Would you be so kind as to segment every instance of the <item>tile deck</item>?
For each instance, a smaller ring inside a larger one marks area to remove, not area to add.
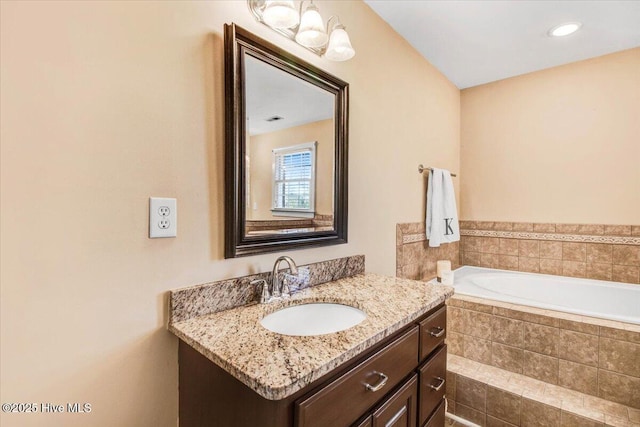
[[[640,426],[640,410],[593,396],[551,384],[546,383],[527,376],[487,365],[455,355],[449,353],[447,370],[451,373],[460,376],[503,390],[520,397],[559,410],[561,414],[564,412],[587,419],[596,425],[609,426],[625,426],[636,427]]]

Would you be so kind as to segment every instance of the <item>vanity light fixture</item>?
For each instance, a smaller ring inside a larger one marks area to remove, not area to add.
[[[355,51],[352,46],[348,35],[343,25],[338,21],[333,27],[325,54],[326,58],[333,61],[343,61],[351,59],[355,55]]]
[[[300,23],[300,16],[294,6],[294,0],[266,0],[263,15],[264,22],[271,27],[277,29],[281,29],[294,27]]]
[[[574,33],[580,29],[583,23],[577,22],[568,22],[556,26],[552,28],[547,32],[550,37],[561,37],[569,35]]]
[[[294,1],[261,0],[247,0],[249,8],[258,22],[262,23],[311,51],[332,61],[345,61],[352,58],[355,53],[345,28],[336,16],[332,16],[328,19],[326,28],[318,9],[312,0],[301,0],[298,11],[295,10]],[[306,8],[304,2],[308,1]],[[292,12],[296,16],[292,18]]]
[[[325,29],[324,26],[323,20],[315,4],[311,1],[302,15],[300,21],[300,25],[295,37],[296,42],[297,42],[303,46],[317,48],[324,46],[327,42],[329,38]]]

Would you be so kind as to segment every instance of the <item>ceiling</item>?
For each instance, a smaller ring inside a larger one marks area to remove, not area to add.
[[[396,0],[364,0],[367,4],[460,89],[466,88],[530,72],[640,46],[640,0],[621,1],[609,0],[605,1],[503,0],[418,1]],[[554,26],[575,20],[584,24],[579,31],[566,37],[549,37],[546,32]]]
[[[251,56],[245,55],[245,66],[246,112],[248,123],[249,135],[256,135],[302,125],[317,121],[333,118],[335,97],[330,93],[314,85]],[[268,121],[276,116],[280,119]]]

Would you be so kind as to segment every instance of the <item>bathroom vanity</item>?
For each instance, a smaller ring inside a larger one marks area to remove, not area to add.
[[[444,422],[444,397],[446,369],[446,348],[444,344],[446,320],[445,299],[453,294],[453,288],[372,274],[359,274],[306,289],[285,301],[268,304],[254,304],[189,318],[170,323],[169,329],[179,337],[179,426],[294,426],[303,427],[326,426],[442,426]],[[260,325],[260,319],[288,305],[306,304],[310,302],[328,302],[348,305],[364,311],[368,316],[360,324],[343,331],[319,336],[287,336],[268,331]]]

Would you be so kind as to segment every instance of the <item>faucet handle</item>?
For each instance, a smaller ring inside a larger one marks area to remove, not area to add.
[[[282,298],[289,298],[291,295],[290,287],[288,281],[287,276],[289,275],[285,274],[282,280],[281,295]]]
[[[293,294],[309,286],[310,280],[309,271],[309,267],[297,267],[298,274],[286,273],[288,272],[282,273],[284,278],[288,286],[290,294]]]
[[[257,287],[261,285],[260,298],[260,303],[266,303],[270,300],[270,296],[267,281],[264,279],[258,279],[251,281],[250,284]]]

